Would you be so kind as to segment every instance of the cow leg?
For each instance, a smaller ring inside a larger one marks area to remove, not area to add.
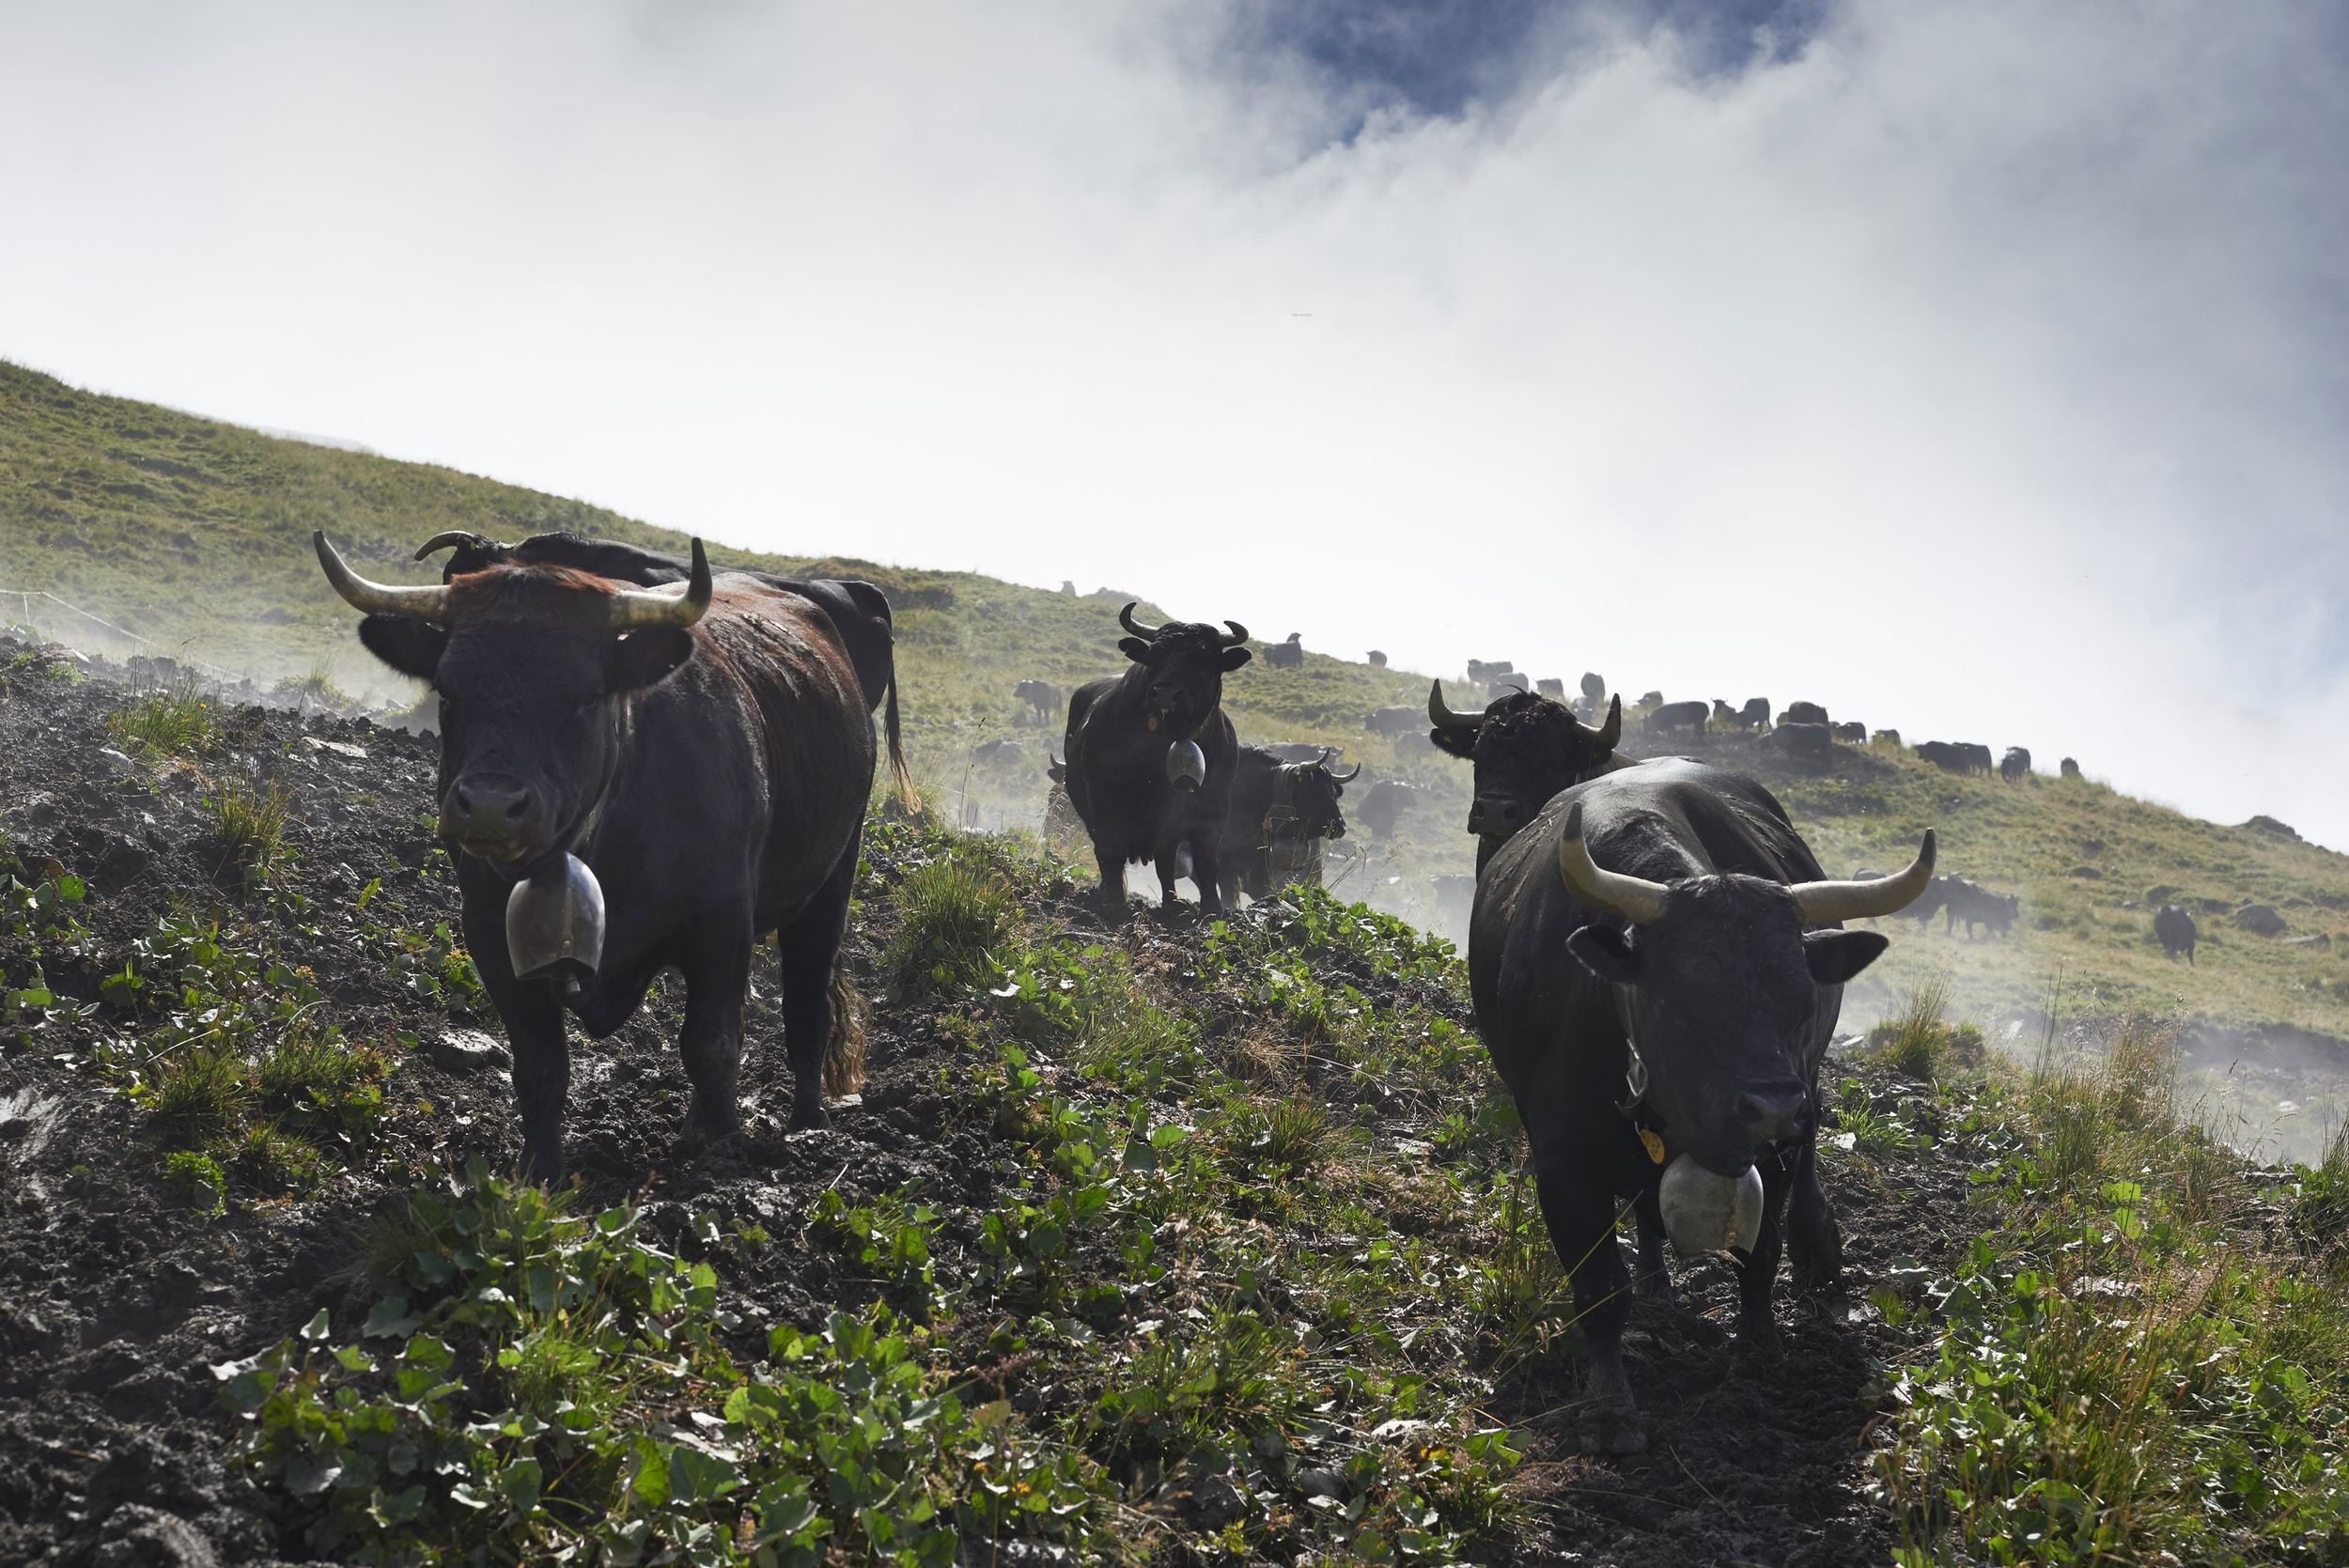
[[[1122,852],[1115,852],[1102,840],[1097,837],[1093,843],[1099,873],[1099,896],[1105,912],[1114,921],[1125,918],[1128,905],[1125,883],[1125,857]]]
[[[743,1014],[754,939],[747,909],[717,929],[705,928],[691,945],[691,958],[682,966],[687,991],[685,1017],[678,1043],[692,1094],[685,1128],[687,1146],[699,1147],[737,1133],[740,1126],[738,1092],[743,1033]]]
[[[1842,1287],[1842,1265],[1840,1235],[1834,1216],[1820,1185],[1815,1144],[1806,1143],[1793,1158],[1792,1188],[1785,1231],[1786,1246],[1797,1289],[1829,1295]]]
[[[1659,1186],[1651,1185],[1639,1195],[1636,1211],[1638,1241],[1637,1249],[1639,1293],[1656,1301],[1671,1302],[1673,1293],[1664,1251],[1665,1231],[1660,1212]]]
[[[1200,892],[1200,908],[1206,913],[1220,912],[1223,906],[1221,892],[1223,875],[1221,864],[1220,847],[1216,843],[1214,834],[1206,833],[1192,841],[1192,877]],[[1231,901],[1237,907],[1237,897]]]
[[[1783,1218],[1791,1179],[1781,1157],[1770,1155],[1758,1163],[1764,1183],[1764,1218],[1753,1251],[1738,1259],[1741,1305],[1737,1347],[1740,1354],[1775,1359],[1783,1349],[1772,1309],[1776,1279],[1783,1244]]]
[[[793,1105],[789,1126],[794,1131],[825,1126],[829,1121],[823,1099],[823,1066],[835,1024],[831,986],[845,931],[861,845],[861,830],[826,882],[801,912],[778,932],[786,1052],[793,1074]]]
[[[1645,1449],[1646,1436],[1623,1360],[1621,1336],[1629,1312],[1628,1281],[1614,1231],[1616,1212],[1603,1184],[1544,1170],[1537,1175],[1537,1188],[1553,1248],[1572,1280],[1577,1323],[1587,1338],[1589,1369],[1586,1396],[1576,1424],[1576,1445],[1585,1452],[1632,1453]]]
[[[1177,885],[1181,876],[1182,853],[1182,840],[1176,839],[1161,843],[1152,855],[1153,865],[1161,885],[1161,909],[1167,911],[1173,911],[1179,904]],[[1211,895],[1202,884],[1203,901]],[[1195,859],[1191,872],[1198,873]]]
[[[517,981],[511,970],[503,925],[504,899],[478,896],[466,899],[461,922],[469,950],[506,1031],[513,1058],[512,1076],[522,1141],[518,1168],[522,1180],[553,1186],[565,1176],[564,1135],[570,1066],[564,1012],[550,984]]]

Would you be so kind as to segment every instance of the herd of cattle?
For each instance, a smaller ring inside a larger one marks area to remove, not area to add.
[[[416,557],[450,551],[439,585],[393,587],[358,577],[319,533],[313,544],[330,583],[359,611],[362,644],[440,696],[439,829],[458,862],[464,937],[510,1041],[525,1175],[560,1178],[569,1070],[567,1018],[602,1038],[633,1016],[662,969],[682,972],[689,1142],[735,1133],[745,992],[759,939],[776,934],[795,1129],[823,1126],[826,1095],[853,1086],[863,1048],[837,960],[881,746],[906,796],[889,602],[872,584],[711,569],[697,540],[688,560],[558,533],[510,546],[455,532],[429,539]],[[1626,1203],[1636,1217],[1640,1290],[1666,1296],[1665,1238],[1685,1256],[1728,1251],[1741,1273],[1741,1336],[1766,1352],[1778,1343],[1770,1307],[1781,1248],[1806,1287],[1835,1283],[1841,1243],[1815,1162],[1819,1072],[1845,985],[1887,949],[1887,938],[1845,924],[1901,913],[2005,931],[2016,901],[1935,872],[1934,833],[1899,873],[1829,879],[1775,798],[1752,777],[1684,757],[1640,760],[1623,753],[1624,704],[1592,675],[1570,704],[1561,683],[1499,682],[1488,665],[1486,706],[1455,711],[1438,683],[1411,727],[1471,768],[1468,961],[1476,1022],[1527,1129],[1546,1225],[1572,1283],[1592,1368],[1577,1432],[1586,1448],[1626,1452],[1645,1443],[1621,1352],[1632,1284],[1613,1232]],[[1167,904],[1188,876],[1207,910],[1294,874],[1307,846],[1342,834],[1346,785],[1328,753],[1242,746],[1222,708],[1223,679],[1253,657],[1242,625],[1138,621],[1130,603],[1119,613],[1126,669],[1066,693],[1026,682],[1014,694],[1041,722],[1065,707],[1060,783],[1097,859],[1104,908],[1127,919],[1126,866],[1153,863]],[[1714,722],[1835,737],[1815,706],[1666,704],[1656,698],[1642,726],[1650,734]]]

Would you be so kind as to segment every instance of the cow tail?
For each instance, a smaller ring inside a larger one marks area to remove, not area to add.
[[[893,649],[891,668],[884,705],[884,727],[889,762],[899,805],[910,815],[919,814],[921,802],[904,755],[900,728],[897,683]]]
[[[849,980],[843,957],[835,957],[828,987],[832,1022],[820,1070],[825,1097],[835,1100],[860,1091],[863,1083],[867,1037],[865,1002]]]

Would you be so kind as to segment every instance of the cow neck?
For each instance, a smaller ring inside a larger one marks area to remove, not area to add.
[[[1616,1109],[1637,1126],[1660,1130],[1662,1124],[1646,1104],[1645,1098],[1649,1085],[1647,1067],[1637,1045],[1627,986],[1610,986],[1614,1005],[1622,1031],[1626,1052],[1626,1097],[1616,1102]]]

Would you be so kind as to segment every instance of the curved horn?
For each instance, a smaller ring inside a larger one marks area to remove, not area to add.
[[[1600,868],[1590,855],[1582,838],[1582,807],[1579,800],[1570,809],[1558,848],[1559,870],[1566,887],[1585,903],[1615,912],[1635,926],[1651,924],[1663,914],[1669,894],[1668,885]]]
[[[1486,717],[1483,711],[1463,715],[1454,712],[1444,703],[1439,679],[1432,682],[1427,712],[1431,722],[1439,728],[1464,727],[1472,731],[1480,727]]]
[[[1790,886],[1806,927],[1891,914],[1908,906],[1924,892],[1932,877],[1937,854],[1936,833],[1927,829],[1918,854],[1905,870],[1888,877],[1864,880],[1807,882]]]
[[[1229,647],[1238,646],[1246,644],[1250,639],[1249,631],[1243,624],[1227,619],[1224,623],[1230,629],[1229,635],[1224,638],[1224,646]]]
[[[713,590],[712,575],[701,539],[692,539],[691,576],[681,594],[657,590],[623,590],[614,596],[609,624],[614,631],[665,626],[689,627],[698,621],[710,606]]]
[[[437,534],[417,548],[412,559],[421,561],[440,550],[469,546],[485,550],[495,548],[493,542],[479,535],[460,530],[448,530]]]
[[[1135,620],[1132,613],[1138,601],[1129,601],[1119,613],[1119,623],[1128,632],[1145,641],[1155,640],[1159,629],[1148,627]]]
[[[1358,778],[1363,766],[1358,761],[1353,769],[1345,775],[1339,775],[1328,766],[1334,757],[1334,753],[1326,749],[1322,766],[1333,782],[1342,784],[1349,783]]]
[[[365,613],[400,614],[445,625],[448,611],[448,590],[443,585],[404,586],[377,583],[352,573],[319,529],[313,534],[314,547],[324,573],[338,594],[350,604]]]
[[[1620,743],[1622,730],[1621,698],[1619,693],[1613,696],[1607,719],[1596,733],[1598,742],[1611,751]]]

